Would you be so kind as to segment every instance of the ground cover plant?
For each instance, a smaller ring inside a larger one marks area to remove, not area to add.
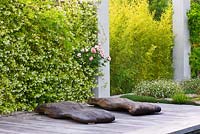
[[[122,95],[121,98],[127,98],[134,101],[144,102],[159,103],[169,103],[170,105],[171,101],[162,99],[158,99],[154,97],[146,96],[131,95]]]
[[[142,102],[157,103],[172,104],[178,104],[193,105],[200,106],[200,104],[195,102],[194,100],[187,98],[188,97],[183,94],[176,94],[173,98],[169,100],[170,99],[160,99],[153,97],[145,96],[129,95],[122,95],[121,98],[125,98],[129,99],[133,101]]]
[[[132,1],[128,0],[110,0],[110,51],[112,59],[111,66],[111,86],[112,94],[126,93],[131,92],[136,84],[143,80],[149,80],[165,78],[166,79],[171,79],[173,74],[172,61],[172,49],[173,45],[172,26],[172,13],[171,4],[169,3],[168,7],[164,11],[159,20],[154,20],[154,14],[150,12],[148,2],[147,0],[136,0]]]
[[[97,21],[96,8],[93,4],[75,0],[64,3],[57,3],[56,1],[42,0],[0,0],[0,83],[0,113],[7,113],[19,110],[31,110],[40,103],[60,101],[66,100],[83,101],[92,96],[91,89],[95,87],[95,78],[98,74],[97,70],[99,59],[109,60],[109,57],[102,57],[103,51],[100,45],[97,44]]]
[[[134,101],[147,102],[158,103],[177,104],[199,105],[200,105],[199,100],[200,100],[199,89],[200,80],[198,79],[190,79],[192,80],[188,80],[180,82],[175,82],[167,80],[158,80],[148,81],[144,81],[140,83],[134,88],[132,93],[131,94],[123,95],[120,97],[130,99]]]
[[[198,78],[196,79],[187,80],[182,82],[181,81],[181,85],[183,90],[186,94],[196,94],[200,95],[200,79]]]
[[[132,92],[137,95],[144,96],[151,96],[157,98],[168,98],[170,97],[176,93],[177,93],[181,91],[182,91],[181,86],[177,83],[171,80],[153,80],[151,81],[143,81],[136,85]]]

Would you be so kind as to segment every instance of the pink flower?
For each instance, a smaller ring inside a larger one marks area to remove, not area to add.
[[[101,45],[99,44],[100,45],[95,45],[96,50],[100,52],[101,51],[103,51],[103,49]]]
[[[107,58],[108,61],[111,61],[111,57],[109,55]]]
[[[88,59],[91,61],[94,59],[92,56]]]
[[[93,46],[91,49],[91,53],[95,54],[96,52],[96,50]]]

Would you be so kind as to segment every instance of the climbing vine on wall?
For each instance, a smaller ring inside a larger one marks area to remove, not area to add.
[[[31,110],[40,103],[60,101],[66,100],[83,101],[92,96],[91,89],[95,87],[95,77],[97,74],[98,63],[95,67],[88,64],[80,64],[76,57],[75,52],[87,47],[92,47],[97,45],[97,21],[96,8],[92,3],[88,3],[76,0],[69,1],[62,4],[47,0],[0,0],[0,79],[0,113],[7,113],[19,110]]]

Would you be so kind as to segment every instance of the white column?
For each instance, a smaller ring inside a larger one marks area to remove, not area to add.
[[[98,27],[99,31],[98,38],[98,42],[102,45],[104,50],[105,50],[105,55],[108,56],[109,54],[109,0],[101,0],[101,1],[98,5]],[[98,87],[97,88],[93,90],[95,94],[95,97],[101,98],[104,97],[109,97],[110,95],[110,64],[108,63],[105,64],[107,65],[99,68],[99,69],[103,74],[103,76],[99,76],[97,79],[98,83]]]
[[[190,8],[190,0],[173,0],[173,8],[174,12],[173,17],[173,30],[175,38],[175,44],[173,52],[174,73],[174,78],[176,81],[180,81],[189,79],[191,78],[191,74],[189,62],[190,47],[189,36],[188,25],[187,12]]]

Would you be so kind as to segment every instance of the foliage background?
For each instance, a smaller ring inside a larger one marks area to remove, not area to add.
[[[190,63],[191,67],[192,75],[193,78],[200,77],[200,1],[198,0],[193,0],[191,4],[191,9],[188,13],[188,18],[190,33],[190,38],[192,45],[191,53],[190,58]]]
[[[159,21],[154,19],[154,14],[149,11],[149,6],[147,0],[110,0],[110,40],[111,48],[110,48],[112,60],[111,65],[111,82],[112,94],[115,94],[131,92],[135,85],[142,80],[148,80],[159,79],[163,78],[168,79],[172,78],[173,71],[172,66],[172,49],[173,45],[172,26],[172,13],[171,4],[167,7],[161,16]]]
[[[96,68],[99,66],[91,66],[82,62],[83,64],[79,63],[74,52],[78,51],[82,48],[96,45],[97,41],[97,24],[96,9],[94,5],[75,0],[70,1],[61,5],[57,3],[46,0],[41,1],[39,0],[0,0],[0,79],[0,113],[7,113],[19,110],[31,110],[40,103],[60,101],[64,100],[83,101],[92,95],[91,88],[95,87],[95,81],[94,76],[96,76]]]
[[[169,2],[172,2],[169,0],[148,0],[149,4],[149,8],[150,12],[154,14],[154,19],[156,20],[160,20],[160,18],[162,15],[162,13],[164,13],[169,4]]]

